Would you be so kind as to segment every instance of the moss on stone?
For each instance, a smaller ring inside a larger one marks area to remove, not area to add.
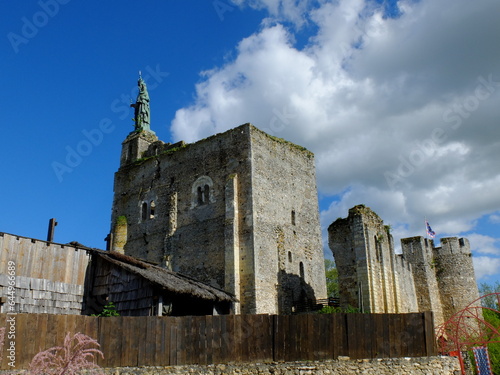
[[[278,143],[286,145],[293,149],[295,149],[303,153],[308,157],[310,158],[314,157],[314,154],[306,148],[286,140],[285,139],[270,135],[270,134],[266,133],[259,129],[252,126],[252,127],[260,132],[270,139]]]
[[[127,220],[126,216],[122,215],[123,216],[118,216],[116,220],[116,225],[119,226],[125,225],[127,224]]]

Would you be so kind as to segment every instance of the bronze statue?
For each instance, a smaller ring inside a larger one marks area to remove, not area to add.
[[[150,131],[150,100],[145,81],[144,81],[140,75],[138,82],[139,92],[135,104],[129,105],[135,109],[134,113],[135,131],[139,132],[144,130],[146,131]]]

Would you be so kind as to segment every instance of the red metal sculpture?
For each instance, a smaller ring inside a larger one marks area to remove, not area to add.
[[[471,350],[475,347],[484,346],[491,343],[500,342],[500,327],[496,327],[486,321],[483,317],[483,310],[489,310],[499,314],[500,298],[500,293],[492,293],[481,297],[472,302],[465,308],[457,312],[447,321],[436,328],[436,335],[439,352],[444,355],[451,355],[458,356],[460,363],[462,374],[465,375],[465,370],[464,359],[462,353]],[[496,298],[497,304],[497,309],[482,306],[482,301],[488,298]]]

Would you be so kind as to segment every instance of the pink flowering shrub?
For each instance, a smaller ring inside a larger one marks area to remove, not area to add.
[[[98,342],[88,336],[81,333],[76,333],[73,337],[67,332],[63,346],[57,346],[38,353],[33,359],[30,365],[30,375],[74,375],[79,374],[81,370],[85,370],[85,374],[97,374],[102,373],[101,368],[95,363],[96,355],[100,355],[104,359],[103,353],[98,349],[100,346]]]

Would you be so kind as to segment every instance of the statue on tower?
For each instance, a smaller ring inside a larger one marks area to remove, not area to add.
[[[130,106],[135,109],[134,114],[135,127],[135,131],[139,132],[144,130],[146,131],[150,131],[150,100],[145,81],[143,80],[140,71],[138,83],[139,91],[135,105],[133,102]]]

